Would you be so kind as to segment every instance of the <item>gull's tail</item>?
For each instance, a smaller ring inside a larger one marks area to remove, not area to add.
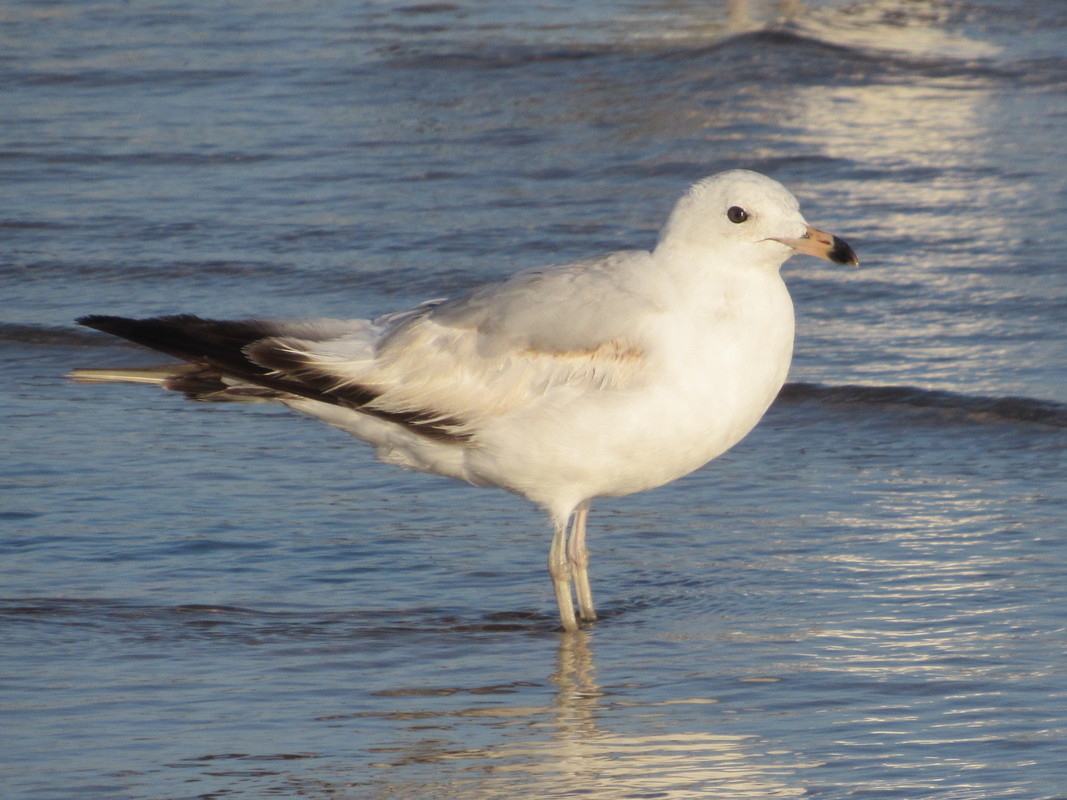
[[[188,364],[171,364],[151,367],[137,368],[82,368],[73,370],[65,376],[78,382],[89,383],[132,383],[162,386],[171,378],[196,370],[195,366]]]
[[[157,386],[169,390],[181,392],[191,399],[203,402],[237,402],[254,403],[273,402],[281,398],[281,393],[261,387],[246,385],[224,378],[216,372],[197,365],[180,363],[147,367],[127,368],[79,368],[68,373],[66,377],[81,383],[125,383]]]

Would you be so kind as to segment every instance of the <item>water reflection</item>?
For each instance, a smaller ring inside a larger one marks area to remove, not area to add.
[[[781,765],[782,753],[760,759],[757,737],[692,730],[669,730],[679,722],[677,706],[713,704],[713,699],[699,697],[658,702],[629,702],[618,690],[606,691],[598,685],[589,631],[560,636],[555,670],[549,678],[556,691],[549,707],[508,706],[485,704],[453,710],[374,714],[403,724],[402,739],[414,734],[418,742],[379,749],[380,782],[375,781],[380,796],[424,796],[425,791],[442,791],[452,798],[497,798],[513,792],[520,796],[552,797],[577,795],[590,798],[617,798],[623,796],[652,796],[664,798],[756,798],[801,796],[805,791],[789,781],[798,764]],[[450,690],[483,695],[501,688]],[[487,740],[475,746],[454,743]]]
[[[806,10],[801,0],[777,0],[771,3],[763,2],[757,4],[757,8],[753,9],[751,0],[727,0],[728,29],[732,33],[739,33],[762,27],[776,18],[780,21],[792,20],[803,15]]]
[[[1002,51],[999,46],[946,30],[952,23],[953,10],[948,4],[920,1],[906,5],[898,2],[858,2],[816,10],[805,17],[819,26],[834,30],[836,43],[858,48],[873,50],[892,50],[917,55],[946,55],[956,58],[993,57]],[[797,12],[796,17],[802,21],[803,17]]]

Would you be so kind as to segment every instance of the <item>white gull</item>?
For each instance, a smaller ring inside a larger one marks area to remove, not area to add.
[[[847,242],[808,226],[793,195],[776,181],[755,172],[734,169],[695,183],[676,205],[653,251],[623,251],[565,265],[524,271],[451,300],[436,300],[376,320],[218,321],[183,315],[139,320],[93,315],[77,321],[190,362],[156,371],[77,370],[72,375],[83,380],[147,381],[203,399],[274,400],[369,442],[382,462],[512,491],[545,508],[554,528],[548,563],[564,630],[596,618],[587,572],[586,519],[592,498],[626,495],[664,485],[704,465],[734,445],[755,426],[784,384],[793,349],[794,323],[791,299],[778,271],[786,259],[799,252],[846,264],[859,264]]]

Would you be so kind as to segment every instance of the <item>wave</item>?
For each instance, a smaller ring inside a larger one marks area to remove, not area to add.
[[[886,24],[857,25],[845,29],[815,18],[777,23],[744,32],[723,35],[701,42],[649,38],[608,43],[486,42],[475,44],[466,42],[460,51],[452,41],[423,42],[404,52],[387,54],[378,65],[387,69],[479,72],[543,67],[554,68],[578,62],[616,63],[614,69],[626,74],[636,68],[644,79],[670,87],[680,81],[699,85],[729,75],[743,76],[744,83],[859,85],[909,83],[916,79],[949,80],[970,88],[1024,85],[1038,87],[1061,86],[1067,77],[1067,58],[1012,56],[982,42],[963,39],[934,24],[920,26],[923,36],[909,35],[906,26]]]
[[[191,167],[211,166],[241,163],[246,164],[274,160],[279,157],[273,154],[239,151],[208,152],[176,151],[161,150],[157,151],[108,153],[90,149],[82,151],[56,151],[28,148],[0,150],[0,162],[26,162],[34,164],[63,165],[111,165],[127,167],[147,166],[152,167],[170,166]],[[4,227],[39,227],[39,223],[16,222],[4,222]]]
[[[948,412],[974,422],[997,422],[1030,424],[1067,429],[1067,405],[1051,401],[1015,396],[990,397],[905,386],[826,385],[799,382],[787,384],[780,392],[777,403],[817,403],[823,405],[839,405],[931,409]]]
[[[794,381],[785,385],[776,400],[778,404],[811,403],[830,406],[845,406],[930,409],[953,413],[972,421],[1021,423],[1067,429],[1067,404],[1020,396],[992,396],[974,395],[942,390],[890,385],[869,386],[852,384],[830,385]],[[77,347],[114,345],[126,349],[127,345],[111,337],[72,327],[0,323],[0,342],[42,346]]]
[[[80,87],[113,89],[118,86],[132,86],[144,84],[158,84],[186,88],[198,88],[211,83],[246,80],[251,73],[246,70],[217,70],[188,68],[184,69],[152,69],[148,70],[124,69],[88,69],[65,71],[37,71],[18,69],[4,70],[1,74],[6,85],[33,87],[43,87],[59,85],[72,85]]]
[[[880,40],[874,27],[850,38],[841,31],[812,24],[785,23],[781,25],[734,35],[708,45],[660,53],[660,58],[669,61],[684,61],[686,74],[705,78],[716,73],[708,68],[743,76],[747,83],[783,83],[802,86],[830,84],[860,86],[910,84],[916,79],[950,81],[959,87],[978,88],[1021,84],[1040,86],[1062,83],[1067,59],[1025,59],[1014,61],[1000,54],[966,55],[938,51],[935,43],[928,51],[911,51],[894,46],[894,42]]]
[[[4,323],[0,323],[0,343],[23,345],[54,346],[95,346],[100,344],[100,339],[88,332],[84,332],[78,329],[56,326]]]
[[[436,636],[449,632],[500,634],[504,632],[530,633],[536,635],[553,634],[558,626],[558,618],[537,611],[487,612],[479,619],[464,619],[431,607],[419,606],[399,609],[346,611],[271,609],[206,604],[152,605],[120,599],[36,596],[0,598],[0,623],[7,625],[93,627],[120,632],[126,639],[158,641],[163,638],[181,641],[224,638],[228,641],[264,642],[362,638],[372,636],[386,637],[424,633]],[[616,616],[620,610],[609,610],[603,617]]]

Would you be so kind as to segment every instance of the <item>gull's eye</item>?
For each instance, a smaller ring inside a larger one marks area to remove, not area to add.
[[[727,217],[732,223],[739,224],[745,222],[749,217],[748,213],[743,209],[737,206],[732,206],[727,211]]]

